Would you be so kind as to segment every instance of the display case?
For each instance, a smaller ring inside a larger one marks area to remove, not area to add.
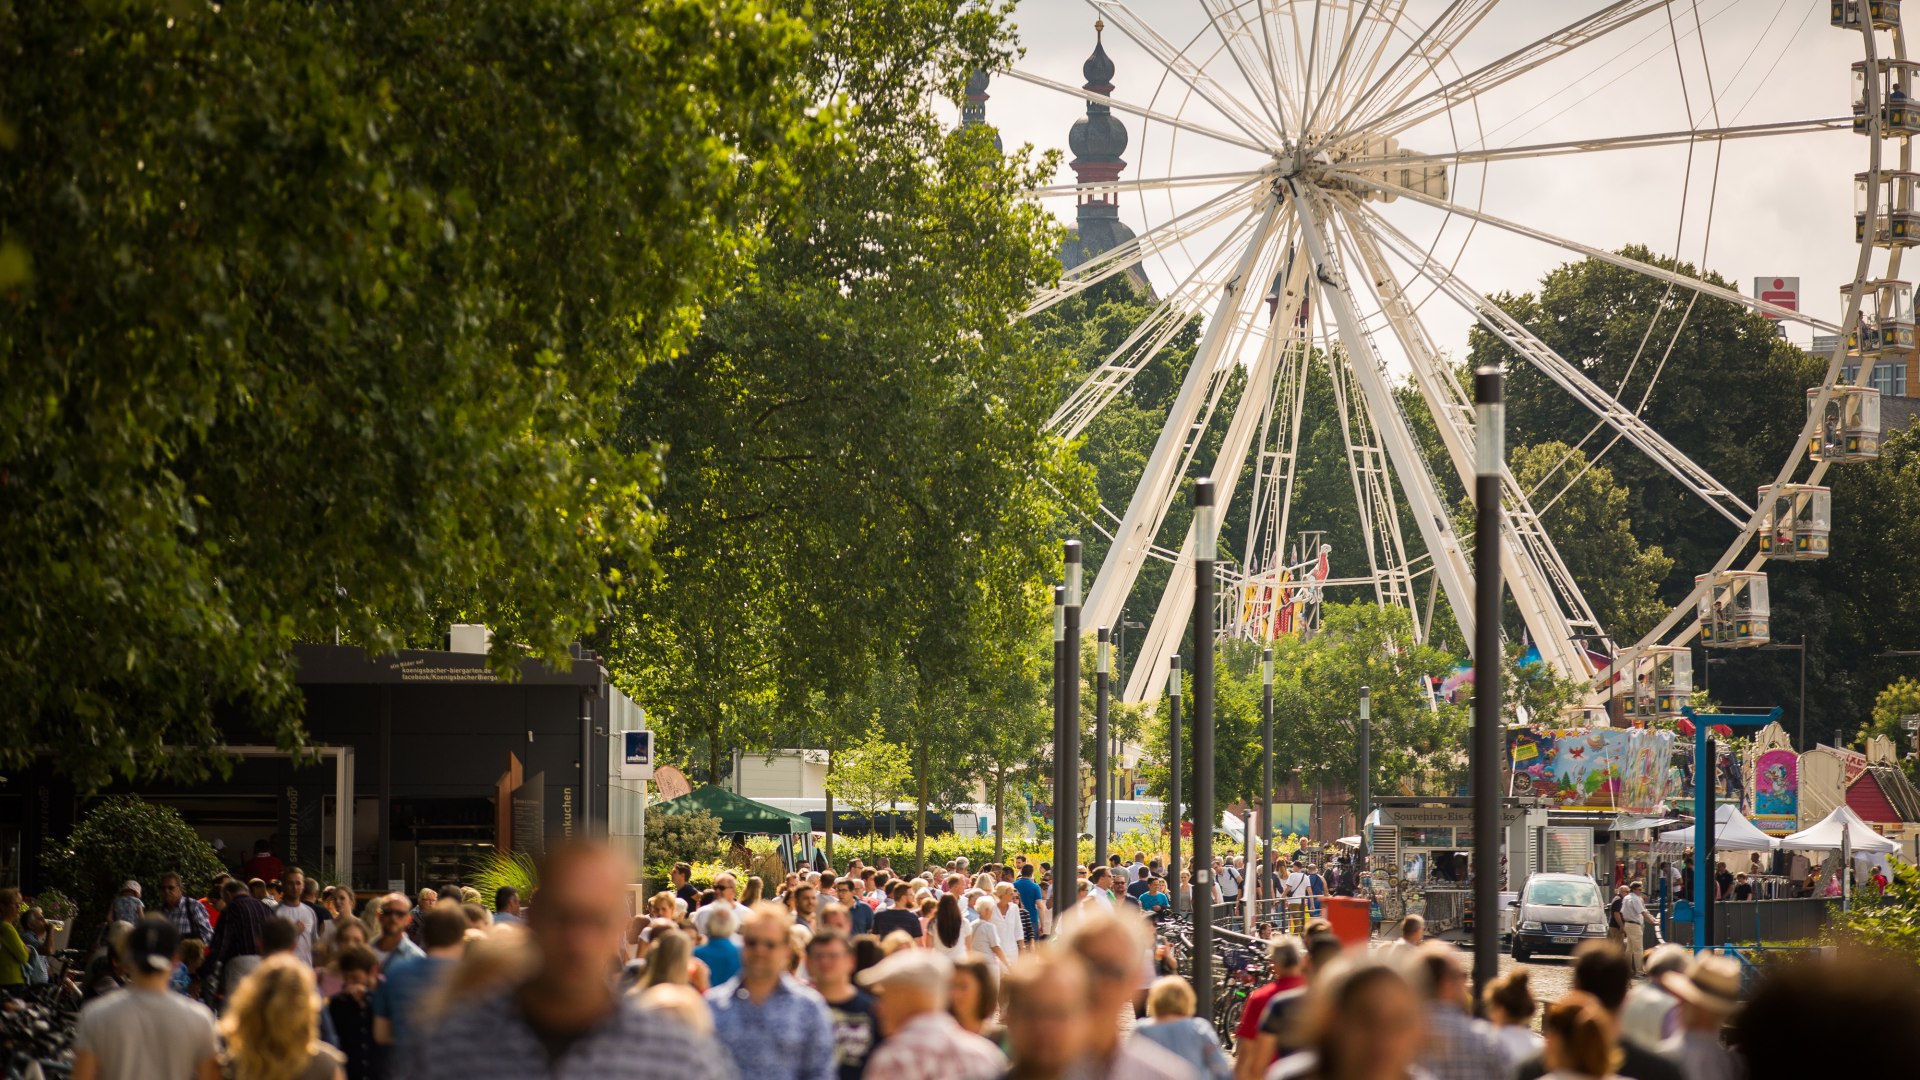
[[[1866,91],[1870,78],[1876,86],[1881,118],[1880,133],[1883,137],[1906,137],[1920,133],[1920,111],[1911,100],[1920,71],[1920,63],[1903,60],[1886,59],[1871,62],[1859,60],[1852,65],[1853,85],[1853,129],[1858,133],[1867,134]]]
[[[1915,326],[1910,283],[1887,279],[1864,282],[1865,294],[1861,299],[1859,330],[1848,336],[1848,353],[1866,357],[1912,352],[1915,346]],[[1841,286],[1843,305],[1852,295],[1853,285]]]
[[[1743,648],[1766,644],[1770,635],[1770,613],[1766,575],[1760,572],[1740,571],[1724,571],[1696,577],[1696,586],[1704,586],[1697,604],[1703,645],[1713,648]]]
[[[1879,391],[1871,387],[1846,385],[1834,387],[1823,407],[1819,400],[1823,387],[1810,388],[1807,393],[1810,413],[1818,408],[1820,421],[1810,439],[1809,454],[1815,461],[1848,462],[1871,460],[1878,457],[1878,444],[1881,428]]]
[[[1900,27],[1900,0],[1830,0],[1830,25],[1856,31],[1860,26],[1863,8],[1871,21],[1875,30],[1891,30]]]
[[[1824,558],[1828,555],[1831,518],[1829,488],[1809,485],[1788,484],[1775,489],[1761,488],[1759,495],[1761,514],[1759,538],[1760,553],[1773,561],[1804,561]]]
[[[1920,236],[1920,209],[1916,209],[1916,194],[1920,189],[1920,172],[1889,171],[1880,173],[1878,182],[1872,182],[1871,174],[1861,173],[1855,175],[1855,203],[1856,243],[1868,241],[1868,201],[1870,193],[1874,196],[1872,243],[1883,248],[1903,248],[1913,245]]]
[[[1650,704],[1643,704],[1642,712],[1657,717],[1677,717],[1689,702],[1693,689],[1691,662],[1692,650],[1683,646],[1657,646],[1648,648],[1642,660],[1642,668],[1651,671],[1647,681],[1650,691]]]

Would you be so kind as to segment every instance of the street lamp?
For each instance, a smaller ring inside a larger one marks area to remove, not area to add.
[[[1370,686],[1363,685],[1360,689],[1358,702],[1359,730],[1358,748],[1360,780],[1359,803],[1361,849],[1361,868],[1365,867],[1368,854],[1367,825],[1371,811],[1371,765],[1370,748],[1371,726],[1370,720],[1371,708]]]
[[[1181,714],[1182,682],[1181,658],[1177,654],[1170,657],[1169,668],[1170,742],[1169,819],[1170,825],[1169,874],[1174,892],[1172,907],[1179,910],[1180,878],[1180,826],[1183,766],[1182,755],[1182,718]],[[1192,895],[1197,901],[1199,893],[1195,891]]]
[[[1064,542],[1065,593],[1062,623],[1062,702],[1060,755],[1063,759],[1062,776],[1065,794],[1056,822],[1056,857],[1054,902],[1056,915],[1063,915],[1076,898],[1071,876],[1062,877],[1063,869],[1077,865],[1077,844],[1080,816],[1079,786],[1080,720],[1080,634],[1082,589],[1082,545],[1077,539]]]
[[[1266,896],[1271,882],[1272,850],[1271,810],[1273,803],[1273,656],[1271,646],[1263,649],[1261,667],[1263,689],[1262,708],[1262,780],[1261,805],[1259,818],[1261,827],[1261,861],[1255,873],[1248,875],[1248,883],[1259,881],[1256,896],[1272,901],[1272,897]],[[1248,906],[1251,913],[1255,903],[1250,900]]]
[[[1109,826],[1111,803],[1109,745],[1109,724],[1110,628],[1104,625],[1097,628],[1095,742],[1094,841],[1094,865],[1106,865],[1109,840]]]
[[[1199,1001],[1213,1001],[1213,906],[1199,901],[1212,895],[1211,865],[1213,829],[1218,819],[1214,803],[1214,651],[1215,561],[1217,553],[1217,514],[1213,481],[1205,476],[1195,479],[1193,495],[1194,585],[1191,625],[1195,690],[1194,713],[1194,815],[1196,823],[1191,877],[1195,895],[1191,983]]]
[[[1798,734],[1797,745],[1801,752],[1807,750],[1805,725],[1806,721],[1806,638],[1804,633],[1799,643],[1795,644],[1769,642],[1758,646],[1758,651],[1794,651],[1798,653],[1799,679]]]
[[[1499,941],[1500,790],[1498,785],[1500,746],[1502,568],[1500,562],[1502,511],[1501,478],[1505,467],[1502,375],[1499,369],[1487,365],[1475,370],[1476,501],[1474,632],[1474,689],[1471,746],[1474,840],[1473,849],[1475,922],[1473,998],[1477,1011],[1484,1011],[1487,988],[1498,975]]]

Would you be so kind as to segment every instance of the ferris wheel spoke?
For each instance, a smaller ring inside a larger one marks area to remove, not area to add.
[[[1738,528],[1747,528],[1755,510],[1656,431],[1634,409],[1619,401],[1519,322],[1448,269],[1437,264],[1422,248],[1379,215],[1362,207],[1364,219],[1398,256],[1476,319],[1486,329],[1628,441]]]
[[[1201,5],[1215,31],[1226,46],[1229,56],[1275,131],[1284,134],[1288,128],[1290,120],[1272,73],[1272,63],[1263,47],[1261,36],[1242,14],[1237,0],[1201,0]]]
[[[1080,264],[1062,278],[1058,285],[1037,290],[1035,298],[1017,319],[1029,318],[1098,283],[1123,272],[1138,261],[1216,226],[1237,214],[1246,214],[1249,220],[1258,213],[1249,209],[1265,195],[1251,182],[1240,185],[1147,230],[1129,242],[1108,250]]]
[[[1229,281],[1218,297],[1172,406],[1147,461],[1112,544],[1088,592],[1083,610],[1090,625],[1111,624],[1131,591],[1144,558],[1155,541],[1195,433],[1195,424],[1207,399],[1224,348],[1238,332],[1249,296],[1264,296],[1265,288],[1254,288],[1255,270],[1281,225],[1282,207],[1279,200],[1268,198],[1260,210],[1257,224],[1238,254]]]
[[[1361,186],[1388,193],[1543,242],[1579,254],[1631,270],[1665,283],[1670,283],[1774,317],[1808,326],[1823,333],[1837,334],[1842,331],[1838,325],[1803,312],[1779,306],[1709,282],[1701,278],[1673,271],[1511,221],[1473,208],[1390,183],[1379,176],[1341,168],[1331,173]]]
[[[1344,123],[1357,100],[1376,85],[1375,75],[1394,37],[1393,29],[1405,15],[1406,0],[1388,0],[1378,15],[1367,21],[1368,33],[1361,51],[1366,57],[1365,64],[1356,64],[1351,71],[1344,74],[1339,100],[1340,113],[1329,113],[1329,128]]]
[[[1120,111],[1187,132],[1269,156],[1273,153],[1271,146],[1254,138],[1238,135],[1182,117],[1137,105],[1029,72],[1014,68],[1006,73],[1009,77],[1086,101],[1094,101]]]
[[[1665,8],[1673,0],[1619,0],[1605,8],[1578,20],[1496,60],[1413,99],[1366,123],[1369,135],[1377,136],[1396,134],[1496,88],[1528,72],[1559,59],[1655,11]]]
[[[1347,62],[1362,27],[1368,24],[1374,0],[1357,0],[1357,5],[1350,4],[1345,29],[1340,35],[1340,44],[1324,80],[1321,92],[1315,96],[1312,106],[1302,123],[1303,136],[1314,128],[1314,124],[1330,101],[1334,102],[1333,108],[1338,108],[1338,100],[1342,95],[1351,72]]]
[[[1604,635],[1596,616],[1553,544],[1531,502],[1504,464],[1500,478],[1506,517],[1502,531],[1512,539],[1502,550],[1503,571],[1521,618],[1546,657],[1557,669],[1570,673],[1591,673],[1591,662],[1577,641]],[[1344,226],[1340,238],[1367,271],[1367,279],[1384,315],[1407,356],[1415,380],[1464,489],[1472,490],[1475,472],[1475,420],[1473,408],[1406,297],[1405,290],[1379,250],[1357,201],[1348,196],[1337,200]]]
[[[1345,132],[1356,117],[1374,110],[1395,108],[1420,85],[1423,76],[1431,70],[1431,55],[1445,56],[1493,10],[1500,0],[1455,0],[1424,29],[1378,80],[1363,80],[1364,89],[1329,128],[1332,133]]]
[[[1416,164],[1458,164],[1545,157],[1581,153],[1658,148],[1695,143],[1800,135],[1851,130],[1852,117],[1835,117],[1664,132],[1634,136],[1614,136],[1536,144],[1459,150],[1449,152],[1403,155],[1390,158],[1357,158],[1340,161],[1341,169],[1396,168]]]
[[[1378,353],[1357,314],[1337,248],[1330,242],[1328,205],[1318,193],[1294,183],[1292,200],[1301,219],[1301,233],[1312,261],[1321,294],[1334,317],[1347,358],[1345,368],[1350,371],[1406,499],[1427,550],[1435,553],[1436,568],[1465,641],[1473,641],[1472,574],[1452,525],[1395,394],[1389,386]],[[1404,580],[1404,558],[1397,570]]]
[[[1087,377],[1048,422],[1048,429],[1066,440],[1076,438],[1100,411],[1105,408],[1188,322],[1207,303],[1228,283],[1223,279],[1228,259],[1245,241],[1257,218],[1251,212],[1170,292],[1107,358]]]
[[[1176,176],[1126,181],[1103,182],[1098,186],[1107,191],[1146,191],[1218,186],[1226,183],[1239,187],[1273,173],[1268,169]],[[1082,183],[1052,185],[1031,189],[1026,192],[1027,197],[1036,199],[1083,195],[1087,190],[1087,185]]]
[[[1247,109],[1199,65],[1188,58],[1185,50],[1179,49],[1151,28],[1147,23],[1118,0],[1087,0],[1088,4],[1107,18],[1138,46],[1167,68],[1170,73],[1233,125],[1270,154],[1278,147],[1279,133],[1266,122]]]

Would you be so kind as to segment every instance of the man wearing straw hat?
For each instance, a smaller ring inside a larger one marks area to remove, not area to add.
[[[1741,1061],[1722,1043],[1720,1033],[1727,1021],[1739,1008],[1741,983],[1739,965],[1733,960],[1723,956],[1704,955],[1697,957],[1684,973],[1672,971],[1661,977],[1662,986],[1680,1000],[1681,1029],[1664,1049],[1668,1056],[1679,1063],[1689,1080],[1740,1080],[1746,1073]]]

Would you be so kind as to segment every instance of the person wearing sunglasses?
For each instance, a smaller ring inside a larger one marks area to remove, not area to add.
[[[774,903],[760,903],[747,910],[741,930],[741,970],[738,976],[713,988],[708,994],[717,1040],[729,1052],[739,1075],[760,1080],[834,1080],[836,1076],[832,1017],[821,995],[792,975],[792,916],[786,908]]]
[[[733,911],[737,921],[744,913],[740,910],[739,885],[736,877],[731,873],[722,873],[714,879],[713,886],[714,900],[694,913],[693,920],[696,928],[703,937],[711,937],[708,924],[715,911],[723,907]]]
[[[380,961],[382,970],[389,968],[395,959],[424,957],[424,951],[412,941],[407,932],[411,923],[412,901],[402,892],[392,892],[381,898],[374,909],[380,934],[370,943]]]

